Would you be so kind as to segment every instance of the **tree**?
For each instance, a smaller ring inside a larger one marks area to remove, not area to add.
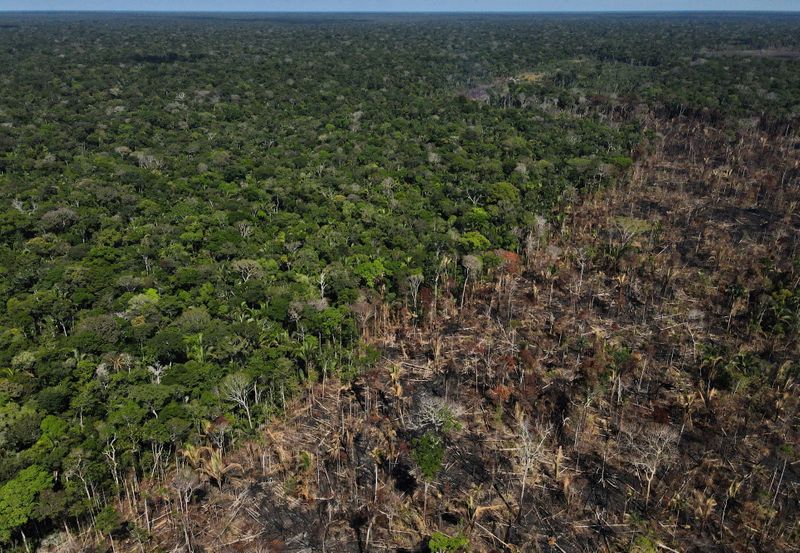
[[[195,469],[199,467],[203,458],[206,453],[211,453],[212,449],[207,446],[199,446],[189,443],[184,446],[181,451],[181,456],[185,458],[191,467]]]
[[[210,478],[216,483],[217,487],[221,487],[225,477],[228,473],[234,470],[243,470],[243,467],[237,463],[227,463],[223,460],[221,451],[217,449],[212,449],[208,457],[201,457],[199,468],[200,472]]]
[[[354,267],[354,272],[364,280],[368,287],[372,288],[387,275],[388,271],[381,257],[373,260],[363,260]]]
[[[470,276],[474,275],[480,272],[483,265],[481,259],[474,255],[465,255],[462,261],[466,273],[462,291],[460,306],[463,309],[467,287]]]
[[[247,283],[251,279],[263,277],[263,269],[258,261],[250,259],[241,259],[234,261],[231,265],[232,269],[239,274],[243,283]]]
[[[33,465],[17,473],[16,477],[5,484],[0,489],[0,543],[9,543],[13,532],[28,522],[34,511],[37,497],[42,491],[50,489],[52,485],[52,476],[38,465]]]
[[[78,215],[73,209],[66,207],[59,207],[44,214],[41,219],[42,227],[48,230],[63,230],[74,224],[79,219]]]
[[[220,387],[220,394],[227,400],[239,406],[245,410],[249,426],[252,430],[253,426],[251,412],[251,394],[254,388],[252,378],[243,372],[237,372],[226,376]]]
[[[491,245],[491,243],[484,235],[477,231],[470,231],[463,234],[460,240],[461,244],[469,251],[482,251],[488,249]]]
[[[518,412],[517,415],[517,430],[516,434],[517,442],[516,454],[519,466],[521,484],[519,500],[519,515],[521,516],[527,483],[531,472],[543,461],[547,452],[545,445],[550,432],[549,428],[538,429],[535,433],[531,432],[528,422],[525,416]]]
[[[413,446],[412,455],[419,468],[424,480],[424,491],[423,514],[427,512],[427,502],[428,486],[435,478],[441,469],[444,455],[444,447],[441,438],[434,432],[428,431],[419,438],[415,439],[412,443]]]
[[[417,302],[419,289],[425,277],[420,273],[414,273],[407,278],[407,280],[412,299],[412,305],[415,316],[417,315]]]
[[[122,526],[122,521],[119,513],[112,506],[105,506],[95,517],[95,527],[102,533],[110,536]]]
[[[627,442],[627,450],[624,455],[636,468],[644,473],[646,483],[645,506],[649,505],[649,500],[652,484],[659,468],[673,458],[676,453],[676,446],[679,440],[679,435],[677,431],[666,425],[652,424],[654,425],[642,426],[635,429],[628,428],[623,431]]]

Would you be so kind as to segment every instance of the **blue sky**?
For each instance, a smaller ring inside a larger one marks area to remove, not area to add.
[[[560,11],[713,10],[751,10],[800,11],[800,0],[562,0],[445,0],[435,1],[413,0],[184,0],[0,0],[0,10],[143,10],[186,11]]]

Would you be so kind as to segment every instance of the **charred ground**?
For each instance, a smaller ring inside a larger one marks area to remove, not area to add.
[[[371,16],[182,17],[18,14],[1,17],[0,65],[13,68],[0,79],[0,238],[0,548],[16,551],[489,551],[797,551],[798,547],[798,336],[800,330],[798,60],[800,19],[793,16]]]

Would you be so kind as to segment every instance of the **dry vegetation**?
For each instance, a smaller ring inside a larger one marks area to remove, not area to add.
[[[522,72],[513,79],[520,82],[532,83],[536,83],[541,81],[546,76],[545,73],[528,71],[529,72]]]
[[[445,276],[462,266],[443,258],[436,304],[431,286],[418,289],[425,317],[412,317],[413,306],[393,314],[378,308],[364,319],[364,333],[382,348],[384,361],[349,385],[329,380],[314,386],[256,440],[233,451],[184,451],[183,466],[162,487],[144,482],[140,501],[120,507],[141,531],[113,544],[117,550],[212,551],[424,551],[434,532],[466,538],[468,551],[797,551],[798,547],[798,365],[797,320],[775,303],[797,287],[798,191],[798,137],[766,134],[744,123],[735,133],[687,118],[661,120],[649,116],[650,141],[642,149],[629,182],[576,201],[560,225],[543,220],[530,233],[523,255],[502,252],[503,264],[489,274],[474,266],[463,290]],[[443,447],[442,465],[427,472],[419,452],[421,436],[437,436]]]

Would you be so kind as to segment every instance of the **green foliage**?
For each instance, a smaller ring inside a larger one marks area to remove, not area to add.
[[[420,437],[413,440],[412,445],[412,456],[419,467],[424,478],[430,482],[434,479],[441,469],[444,456],[444,445],[442,440],[434,431],[428,431]]]
[[[487,249],[491,246],[491,242],[478,231],[468,231],[461,236],[460,241],[466,251],[483,251]]]
[[[784,275],[780,275],[773,284],[773,290],[759,299],[760,307],[755,324],[757,328],[770,334],[780,336],[800,333],[800,289],[796,285],[788,285],[783,280]]]
[[[428,543],[428,550],[432,553],[454,553],[460,551],[464,551],[468,550],[470,543],[468,539],[460,533],[451,537],[439,531],[435,531],[432,535]]]
[[[52,476],[39,466],[33,465],[20,471],[15,477],[4,484],[0,489],[0,543],[7,543],[11,538],[13,532],[26,523],[34,513],[37,498],[42,491],[49,489],[52,485]]]
[[[122,523],[119,513],[111,506],[107,506],[100,511],[95,517],[95,528],[100,532],[106,534],[111,534],[118,530],[121,527]]]
[[[650,536],[640,535],[635,538],[629,550],[629,553],[656,553],[659,549],[655,541]]]
[[[490,197],[492,201],[497,203],[506,202],[511,205],[517,204],[521,198],[516,187],[512,184],[508,182],[500,182],[491,186],[490,193]]]
[[[630,157],[626,156],[612,156],[609,160],[609,162],[619,169],[625,170],[631,167],[633,163],[633,161]]]
[[[374,288],[377,283],[387,274],[387,270],[380,258],[370,261],[364,261],[357,264],[354,268],[355,274],[362,278],[366,285],[371,288]]]

